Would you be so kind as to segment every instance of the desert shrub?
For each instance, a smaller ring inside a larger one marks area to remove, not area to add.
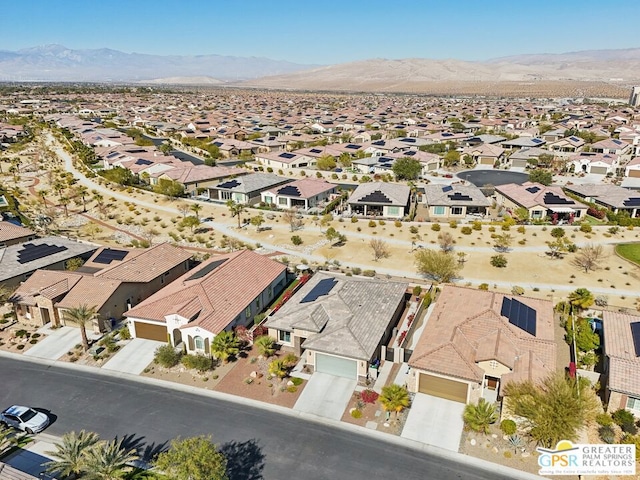
[[[482,222],[478,221],[480,220],[475,220],[472,224],[472,229],[476,231],[481,231],[482,229]]]
[[[525,226],[521,225],[517,228],[517,232],[523,234],[527,231],[526,230]]]
[[[200,354],[194,355],[189,354],[182,357],[181,362],[186,368],[193,369],[197,370],[200,373],[206,372],[212,368],[213,364],[212,357]]]
[[[375,221],[371,220],[368,222],[368,226],[374,228],[372,227],[376,227],[377,223]]]
[[[479,290],[488,291],[489,289],[489,284],[487,283],[481,283],[478,287]]]
[[[375,270],[364,270],[362,273],[363,276],[370,277],[375,277],[376,273]]]
[[[411,226],[409,229],[410,233],[413,234],[417,234],[419,230],[418,229],[416,226]]]
[[[19,329],[21,330],[17,330],[14,335],[19,338],[21,338],[25,336],[27,336],[27,331],[23,329]]]
[[[431,225],[431,230],[435,231],[437,232],[441,230],[441,227],[439,223],[435,223]]]
[[[614,422],[612,418],[609,414],[605,413],[600,413],[596,415],[595,419],[598,424],[602,426],[609,426],[613,424]]]
[[[601,439],[604,443],[611,444],[615,443],[616,439],[615,433],[611,425],[605,425],[598,428],[598,433]]]
[[[500,424],[500,428],[502,432],[506,435],[512,435],[516,433],[517,427],[515,421],[508,419],[504,419]]]
[[[38,343],[38,340],[37,339],[33,339],[33,338],[28,342],[33,345],[34,344]]]
[[[402,222],[397,220],[394,222],[394,226],[398,228],[401,228],[402,226]]]
[[[580,231],[586,233],[591,233],[592,231],[592,226],[588,223],[582,223],[580,226]]]
[[[19,350],[23,350],[25,347],[25,345],[24,344],[20,344],[15,347]]]
[[[291,241],[293,245],[298,246],[302,244],[303,242],[303,241],[299,235],[294,235],[291,237]]]
[[[414,296],[418,297],[422,292],[422,287],[419,285],[417,285],[413,287],[413,291],[412,292]]]
[[[131,339],[131,335],[130,331],[128,327],[124,326],[118,330],[118,333],[121,339],[123,340],[127,340]]]
[[[636,454],[636,458],[640,458],[640,435],[631,435],[628,434],[624,435],[621,441],[622,444],[635,444]]]
[[[354,216],[355,217],[351,217],[351,223],[356,223],[358,222],[358,218]]]
[[[524,288],[519,286],[513,286],[511,291],[513,295],[523,295],[525,292]]]
[[[291,380],[294,386],[298,386],[302,384],[303,382],[303,380],[301,378],[297,377],[292,377]]]
[[[293,385],[289,386],[288,386],[286,390],[290,393],[295,393],[297,391],[297,387]]]
[[[465,235],[471,235],[472,231],[472,228],[468,226],[465,226],[461,228],[461,233]]]
[[[158,347],[155,352],[154,359],[154,363],[158,364],[163,367],[170,368],[176,365],[180,362],[181,353],[175,350],[173,346],[167,344]]]
[[[506,267],[508,263],[507,259],[504,255],[500,254],[497,255],[493,256],[492,256],[490,261],[491,265],[498,268],[502,268]]]
[[[351,270],[354,275],[360,275],[362,273],[362,269],[358,267],[353,267]]]
[[[612,415],[612,419],[617,425],[621,426],[626,423],[634,423],[635,419],[632,413],[625,409],[620,409],[615,411]]]
[[[362,413],[361,410],[355,409],[353,410],[352,410],[350,414],[354,419],[358,419],[362,417]]]
[[[457,228],[458,224],[459,223],[455,220],[453,220],[449,222],[450,229],[451,228],[453,229]]]
[[[369,389],[365,389],[367,390],[363,390],[360,394],[360,399],[366,404],[374,404],[377,400],[379,396],[379,394],[373,390]]]

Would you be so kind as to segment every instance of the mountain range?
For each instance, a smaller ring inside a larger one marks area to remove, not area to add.
[[[398,92],[428,92],[432,85],[486,84],[490,85],[519,82],[523,85],[548,82],[588,82],[606,84],[621,91],[626,90],[628,85],[640,84],[640,48],[583,51],[557,54],[530,54],[496,58],[484,61],[466,61],[453,59],[439,60],[416,58],[395,60],[375,59],[325,66],[299,64],[265,58],[212,55],[184,56],[173,55],[169,56],[129,53],[109,49],[75,50],[58,45],[47,45],[14,51],[0,51],[0,81],[89,82],[212,85],[220,84],[264,88],[320,90]]]

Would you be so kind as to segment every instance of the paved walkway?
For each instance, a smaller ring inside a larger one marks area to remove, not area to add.
[[[310,413],[322,417],[330,418],[336,420],[340,420],[354,391],[357,384],[356,380],[345,378],[323,373],[315,372],[311,377],[293,408],[299,412]]]
[[[389,361],[384,361],[381,365],[378,370],[378,376],[374,384],[373,390],[377,392],[377,393],[381,393],[383,388],[386,384],[389,377],[394,364],[393,362]]]
[[[417,393],[414,397],[401,437],[432,445],[458,453],[464,423],[462,417],[465,405],[461,403],[444,399],[421,393]]]
[[[102,366],[103,369],[132,374],[137,375],[141,374],[146,367],[153,361],[155,351],[159,346],[166,345],[166,342],[161,342],[139,338],[135,338],[122,348]]]
[[[79,328],[64,326],[54,330],[46,327],[39,330],[46,335],[43,339],[24,353],[24,355],[52,360],[57,360],[69,351],[73,349],[76,345],[81,343],[81,334]]]

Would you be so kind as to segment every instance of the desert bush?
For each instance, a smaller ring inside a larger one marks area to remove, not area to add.
[[[367,390],[363,390],[360,394],[360,400],[366,404],[374,404],[377,400],[379,396],[379,394],[373,390],[369,389],[365,389]]]
[[[358,419],[362,417],[362,413],[361,410],[355,409],[353,410],[352,410],[350,414],[354,419]]]
[[[163,367],[170,368],[176,365],[180,362],[181,353],[175,350],[173,346],[167,344],[158,347],[155,352],[154,359],[154,363],[158,364]]]
[[[302,244],[303,242],[303,241],[300,236],[296,235],[294,235],[291,237],[291,241],[293,245],[298,246]]]
[[[437,232],[441,230],[441,227],[439,223],[433,223],[431,226],[431,230],[435,231]]]
[[[607,413],[600,413],[596,415],[595,419],[598,424],[602,426],[609,426],[613,424],[614,422],[611,416]]]
[[[611,425],[605,425],[598,428],[598,433],[601,439],[604,443],[611,444],[615,443],[616,441],[615,431]]]
[[[512,435],[516,433],[517,427],[515,421],[508,419],[504,419],[500,424],[500,428],[502,432],[506,435]]]
[[[504,268],[507,266],[508,262],[507,258],[503,255],[501,254],[497,254],[499,255],[492,256],[490,262],[492,266],[499,268]]]
[[[190,354],[182,357],[181,362],[186,368],[190,369],[194,369],[201,373],[205,372],[213,368],[213,362],[211,357],[204,355],[200,354],[194,355]]]
[[[465,235],[471,235],[472,233],[472,228],[468,226],[465,226],[461,228],[461,233]]]

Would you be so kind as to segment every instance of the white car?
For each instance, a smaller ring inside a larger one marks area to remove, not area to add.
[[[0,412],[0,423],[7,425],[30,434],[38,433],[45,429],[49,424],[50,420],[46,414],[37,411],[32,408],[24,406],[14,405]]]

